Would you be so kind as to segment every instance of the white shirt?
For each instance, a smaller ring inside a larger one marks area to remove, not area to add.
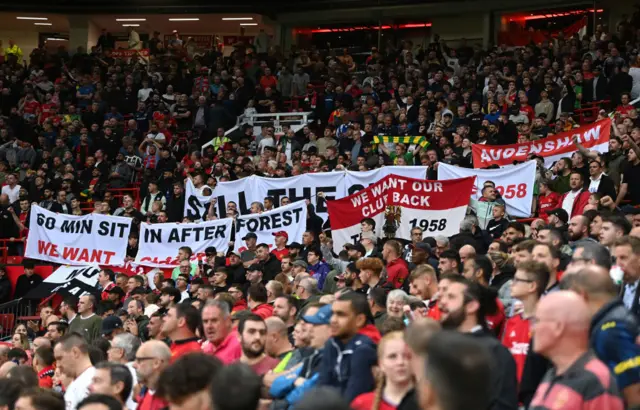
[[[640,281],[636,281],[633,283],[625,284],[624,286],[623,303],[627,309],[631,309],[633,305],[634,299],[637,289],[639,282]]]
[[[574,192],[570,190],[571,191],[568,191],[564,199],[562,204],[562,208],[567,212],[569,219],[571,218],[572,210],[575,200],[578,195],[581,191],[581,190]]]
[[[187,290],[181,292],[181,301],[184,301],[190,298],[190,296]]]
[[[143,88],[138,91],[138,100],[141,101],[145,102],[149,97],[151,93],[154,90],[151,88]]]
[[[601,181],[603,173],[602,173],[596,178],[598,179],[594,179],[592,176],[590,179],[589,192],[594,193],[596,193],[599,187],[599,185]]]
[[[132,30],[129,35],[128,44],[130,49],[133,49],[138,50],[142,48],[142,44],[141,43],[139,34],[134,30]]]
[[[267,146],[270,147],[275,147],[275,140],[271,137],[264,137],[260,142],[258,146],[258,151],[261,155]]]
[[[64,395],[66,410],[76,410],[78,404],[90,394],[89,389],[95,373],[95,367],[92,366],[88,368],[74,380],[69,385]]]
[[[138,404],[134,401],[133,394],[133,389],[134,391],[133,387],[130,395],[127,400],[126,405],[127,409],[130,410],[136,410],[138,406]],[[135,387],[138,383],[137,377],[137,373],[134,367],[133,366],[133,362],[130,362],[125,365],[129,368],[129,369],[131,373],[132,377],[133,384],[131,385]]]
[[[1,192],[3,194],[7,194],[9,198],[9,202],[11,203],[15,202],[18,199],[19,195],[19,191],[22,187],[20,185],[16,184],[12,190],[9,185],[6,185],[2,187]]]

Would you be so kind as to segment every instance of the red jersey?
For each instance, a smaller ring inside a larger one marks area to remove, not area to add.
[[[277,85],[277,80],[275,76],[271,75],[269,76],[262,76],[259,81],[260,86],[264,89],[269,88],[275,89]]]
[[[171,353],[171,362],[173,362],[180,357],[193,352],[201,352],[201,345],[197,337],[187,339],[178,341],[172,343],[170,347]]]
[[[634,110],[636,108],[635,107],[629,104],[627,105],[621,105],[617,106],[616,111],[618,113],[621,115],[625,115],[628,116],[630,111]]]
[[[369,393],[364,393],[356,397],[351,403],[351,409],[356,410],[370,410],[373,408],[373,404],[375,400],[376,392],[367,392]],[[397,408],[395,406],[389,403],[382,397],[378,406],[378,410],[394,410]]]
[[[403,258],[398,258],[389,262],[386,267],[387,271],[387,282],[392,283],[393,287],[396,289],[400,289],[409,275],[409,272],[407,263]]]
[[[289,255],[289,250],[286,248],[282,249],[283,250],[274,249],[270,252],[280,261],[282,260],[282,258]]]
[[[37,100],[33,100],[31,101],[25,101],[24,105],[23,110],[25,114],[38,114],[40,109],[40,104]]]
[[[502,343],[511,353],[516,363],[517,375],[518,382],[520,383],[530,344],[531,337],[530,324],[530,320],[523,317],[521,313],[510,318],[506,322],[502,339]]]
[[[559,194],[551,191],[546,195],[540,195],[538,199],[538,213],[539,217],[547,221],[548,218],[547,211],[560,207],[562,203],[561,204],[560,198],[561,198]]]
[[[505,313],[504,306],[500,300],[497,297],[496,300],[497,309],[496,313],[490,315],[486,315],[486,322],[489,328],[494,331],[498,335],[502,333],[502,331],[505,321],[506,317]]]
[[[47,118],[51,117],[53,115],[51,111],[52,106],[53,107],[57,105],[56,104],[50,103],[43,103],[41,107],[41,112],[42,114],[40,119],[40,123],[43,124]]]

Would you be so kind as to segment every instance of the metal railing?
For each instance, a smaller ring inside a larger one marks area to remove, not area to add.
[[[225,137],[236,131],[245,125],[249,125],[253,127],[260,127],[266,124],[273,124],[274,127],[277,133],[282,131],[282,125],[290,125],[292,129],[296,132],[311,121],[309,117],[313,112],[281,112],[277,113],[255,114],[243,114],[237,117],[236,125],[225,132]],[[212,140],[202,146],[202,153],[209,146],[213,145],[213,140]]]
[[[37,308],[37,304],[33,301],[20,298],[0,305],[0,339],[11,337],[19,324],[26,324],[27,321],[32,320],[37,321],[41,317],[33,315]]]

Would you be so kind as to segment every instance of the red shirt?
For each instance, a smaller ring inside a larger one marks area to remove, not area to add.
[[[264,303],[251,310],[251,312],[259,316],[263,319],[267,319],[267,318],[272,316],[273,314],[273,306],[267,303]]]
[[[404,282],[409,276],[409,272],[407,263],[403,258],[398,258],[389,262],[386,267],[387,271],[387,282],[392,283],[393,287],[397,289],[401,288]]]
[[[102,290],[101,295],[101,300],[106,300],[108,299],[109,291],[113,289],[116,285],[114,282],[110,282],[110,283],[106,285],[106,287]]]
[[[42,388],[51,389],[53,386],[53,377],[55,372],[55,368],[53,365],[45,368],[38,373],[39,387]]]
[[[286,248],[285,248],[281,250],[275,249],[274,248],[271,252],[277,259],[281,261],[283,257],[288,256],[289,254],[289,250]]]
[[[496,313],[490,315],[486,315],[486,320],[487,324],[490,329],[495,331],[496,334],[501,334],[502,329],[504,325],[506,317],[505,313],[504,306],[500,300],[497,297],[496,300],[497,309]]]
[[[616,108],[616,112],[617,112],[622,115],[629,115],[629,112],[635,109],[635,107],[629,104],[627,105],[620,105]]]
[[[356,397],[351,403],[351,409],[356,410],[370,410],[373,408],[373,404],[375,400],[376,392],[367,392],[369,393],[364,393]],[[389,403],[382,397],[378,406],[378,410],[395,410],[397,407]]]
[[[277,84],[277,80],[275,76],[271,75],[269,76],[263,76],[261,77],[259,82],[262,89],[270,88],[275,89]]]
[[[144,393],[139,396],[137,401],[138,405],[137,410],[161,410],[169,407],[169,403],[160,398],[153,394],[147,389]]]
[[[520,382],[525,364],[527,355],[529,349],[531,337],[530,324],[530,320],[525,318],[520,314],[508,319],[505,325],[502,339],[502,343],[511,353],[516,363],[518,383]]]
[[[441,316],[441,312],[438,305],[436,300],[433,300],[433,302],[429,301],[428,305],[427,305],[429,309],[427,315],[427,317],[434,319],[436,321],[440,322]]]
[[[546,195],[540,195],[538,201],[538,211],[539,217],[547,221],[548,218],[547,211],[558,208],[562,205],[559,194],[551,191]]]
[[[30,101],[26,101],[23,108],[24,113],[31,114],[35,114],[39,113],[40,108],[40,104],[37,100],[34,100]]]
[[[170,348],[171,352],[171,362],[173,362],[180,357],[185,355],[189,353],[197,352],[201,352],[201,346],[199,342],[197,336],[192,338],[186,339],[174,342],[173,341]]]

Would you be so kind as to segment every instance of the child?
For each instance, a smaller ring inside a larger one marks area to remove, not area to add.
[[[585,207],[584,209],[585,211],[590,210],[598,210],[599,202],[600,204],[601,195],[598,193],[591,193],[589,197],[588,203]]]

